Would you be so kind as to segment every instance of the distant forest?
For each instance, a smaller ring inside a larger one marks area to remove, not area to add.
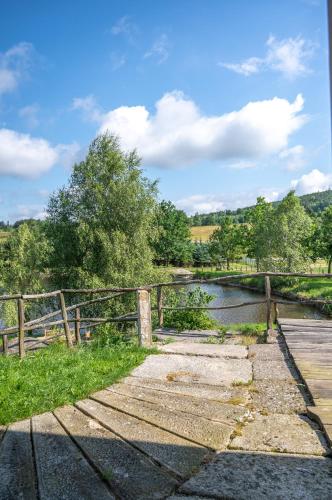
[[[243,223],[247,221],[249,212],[252,207],[246,207],[242,208],[239,208],[235,210],[228,210],[203,214],[196,214],[189,218],[191,226],[207,226],[220,224],[221,219],[226,215],[231,217],[234,223]],[[311,216],[319,215],[324,209],[332,204],[332,189],[324,191],[305,195],[299,197],[300,201],[303,206]],[[273,207],[279,206],[280,200],[272,203]]]

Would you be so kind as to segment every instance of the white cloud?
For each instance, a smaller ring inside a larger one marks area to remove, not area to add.
[[[11,221],[15,221],[23,219],[30,219],[30,218],[42,220],[46,218],[47,214],[45,206],[41,205],[29,205],[19,204],[9,213],[9,217]]]
[[[132,22],[130,17],[128,16],[123,16],[113,25],[111,29],[111,33],[115,36],[122,35],[130,42],[133,43],[138,32],[138,29],[136,25]]]
[[[298,170],[305,166],[306,163],[304,157],[304,153],[305,151],[303,145],[296,145],[296,146],[286,149],[280,152],[279,157],[281,160],[285,160],[285,166],[287,170],[292,171]]]
[[[267,52],[263,58],[257,57],[251,57],[244,61],[239,63],[219,63],[219,65],[240,74],[247,76],[257,73],[262,70],[268,69],[279,72],[286,78],[291,79],[308,74],[310,70],[308,66],[308,62],[312,56],[316,47],[312,42],[299,36],[295,38],[290,38],[279,40],[271,35],[266,42]]]
[[[22,79],[27,76],[28,70],[31,64],[34,51],[33,45],[26,42],[22,42],[5,51],[7,52],[0,53],[0,95],[14,91]]]
[[[264,196],[266,200],[270,202],[278,200],[282,197],[283,193],[272,189],[264,189],[258,188],[247,192],[235,193],[207,194],[199,194],[180,199],[175,202],[176,207],[183,210],[189,215],[192,215],[196,213],[207,213],[219,211],[230,210],[254,205],[258,196]]]
[[[241,170],[254,168],[256,165],[256,163],[252,161],[248,161],[242,160],[243,161],[234,162],[227,165],[227,167],[236,170]]]
[[[147,58],[156,58],[158,64],[161,64],[167,60],[169,56],[169,50],[170,46],[168,38],[166,34],[162,34],[153,44],[149,51],[146,52],[143,57],[146,59]]]
[[[165,168],[182,167],[202,160],[215,161],[245,160],[250,161],[278,153],[287,148],[289,137],[306,122],[307,117],[301,113],[304,103],[303,97],[299,94],[293,102],[275,97],[269,100],[250,102],[239,110],[217,116],[204,116],[193,101],[185,97],[182,92],[176,91],[164,95],[156,104],[156,113],[152,114],[143,106],[123,106],[99,115],[100,133],[107,131],[119,135],[123,149],[128,150],[136,148],[143,159],[145,165]],[[76,100],[75,108],[87,109],[93,120],[99,114],[85,104],[85,99]]]
[[[88,96],[81,98],[78,97],[73,99],[71,109],[74,110],[78,110],[82,111],[85,119],[89,121],[94,121],[98,122],[102,120],[102,113],[100,109],[94,96],[89,94]]]
[[[0,175],[8,175],[29,178],[34,178],[46,172],[57,163],[64,161],[68,154],[73,152],[74,145],[60,145],[53,147],[46,139],[32,137],[28,134],[24,134],[4,128],[0,130]]]
[[[235,72],[241,74],[245,76],[249,76],[253,74],[257,73],[260,71],[261,67],[264,63],[264,60],[256,57],[252,57],[241,63],[219,63],[219,65]]]
[[[38,126],[39,124],[39,120],[38,116],[39,110],[39,106],[35,104],[34,104],[23,107],[19,111],[19,116],[24,119],[26,123],[29,128],[34,128]]]
[[[295,190],[300,195],[312,193],[326,190],[332,188],[332,174],[326,174],[317,169],[313,169],[312,171],[307,174],[302,175],[300,178],[291,182],[291,188]]]

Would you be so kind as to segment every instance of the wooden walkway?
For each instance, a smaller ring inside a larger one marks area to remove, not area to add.
[[[326,320],[313,320],[280,318],[278,321],[280,329],[284,336],[290,353],[300,374],[303,379],[312,398],[314,406],[307,407],[308,414],[317,421],[323,427],[330,442],[332,445],[332,321]]]

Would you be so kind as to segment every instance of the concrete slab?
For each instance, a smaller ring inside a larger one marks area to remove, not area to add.
[[[248,351],[248,355],[249,359],[256,360],[282,360],[289,357],[286,351],[285,347],[278,344],[254,344],[249,346]]]
[[[207,449],[141,420],[108,407],[89,399],[76,403],[76,406],[85,413],[108,429],[113,431],[141,451],[166,468],[182,478],[186,478],[208,457],[209,453]]]
[[[201,384],[177,382],[171,381],[162,381],[155,379],[150,379],[146,378],[129,376],[124,379],[123,382],[134,386],[150,388],[158,391],[185,395],[228,403],[245,405],[252,399],[247,388],[239,386],[235,387],[217,386],[213,386]]]
[[[254,421],[246,424],[241,430],[241,435],[236,436],[229,445],[230,449],[244,450],[249,451],[257,451],[322,455],[329,453],[329,449],[321,431],[317,425],[307,418],[296,415],[285,415],[276,414],[267,416],[257,415]]]
[[[265,380],[255,381],[253,385],[250,389],[252,400],[253,409],[270,413],[286,414],[301,413],[306,413],[306,403],[301,392],[296,384],[288,381]]]
[[[157,336],[159,340],[168,341],[171,339],[178,341],[198,342],[202,342],[210,337],[220,337],[219,331],[215,330],[186,330],[179,332],[174,329],[160,328],[162,329],[157,329],[152,333]]]
[[[150,423],[163,429],[201,445],[214,449],[225,449],[228,443],[233,427],[226,424],[208,420],[199,416],[171,410],[157,404],[141,401],[104,390],[93,394],[91,398],[101,403]]]
[[[237,500],[278,500],[282,499],[295,500],[330,500],[332,496],[332,462],[331,458],[285,454],[271,454],[248,452],[235,452],[227,451],[219,454],[215,462],[208,465],[188,481],[180,488],[180,492],[187,495],[206,496],[216,498],[225,498]]]
[[[246,359],[230,359],[212,358],[200,356],[194,357],[183,355],[174,355],[166,354],[164,355],[152,355],[147,358],[144,363],[132,372],[133,376],[157,379],[165,381],[175,381],[195,383],[199,384],[201,383],[211,385],[222,385],[231,386],[234,382],[247,383],[251,381],[252,373],[251,362]]]
[[[176,342],[169,344],[160,346],[159,349],[163,352],[173,354],[179,354],[196,355],[214,357],[231,358],[240,359],[244,359],[248,357],[248,352],[246,346],[236,345],[226,345],[210,344],[187,342]]]
[[[244,416],[247,410],[244,406],[237,406],[233,404],[227,404],[190,396],[173,394],[140,387],[135,387],[128,384],[120,383],[112,386],[107,389],[113,392],[127,396],[161,405],[171,410],[180,411],[197,415],[208,419],[231,424],[237,422],[240,418]]]
[[[295,369],[292,365],[287,363],[283,359],[275,360],[267,360],[253,359],[253,368],[254,380],[286,380],[290,381],[299,378]]]

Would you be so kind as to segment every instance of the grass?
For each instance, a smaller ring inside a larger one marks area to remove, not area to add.
[[[210,225],[212,226],[195,226],[190,228],[191,232],[191,237],[192,241],[199,241],[204,242],[208,241],[211,234],[220,226],[214,225]]]
[[[86,397],[94,391],[104,388],[126,375],[135,367],[144,361],[145,357],[152,352],[157,351],[140,348],[134,345],[128,345],[122,344],[110,347],[98,347],[92,344],[74,348],[70,350],[63,344],[58,343],[29,354],[22,361],[16,356],[0,357],[0,424],[4,425],[40,413],[52,410],[61,405],[73,403],[78,400]]]

